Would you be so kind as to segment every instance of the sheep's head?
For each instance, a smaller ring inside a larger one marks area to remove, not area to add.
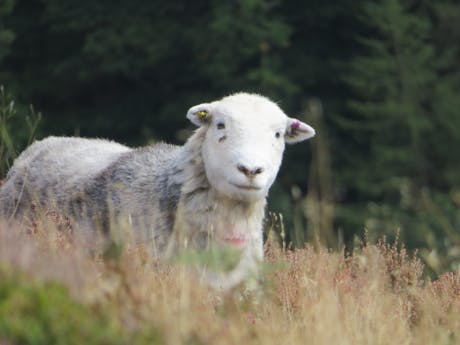
[[[253,201],[265,197],[276,177],[282,160],[282,156],[286,143],[295,143],[315,136],[314,128],[296,119],[286,116],[277,104],[262,96],[253,94],[238,93],[214,102],[202,104],[193,107],[188,111],[187,116],[194,124],[206,127],[206,132],[202,148],[202,152],[207,178],[214,189],[224,197],[246,201]]]

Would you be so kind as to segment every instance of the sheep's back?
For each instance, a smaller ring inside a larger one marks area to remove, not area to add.
[[[13,209],[29,206],[31,199],[37,199],[41,202],[49,202],[51,198],[58,200],[69,192],[77,189],[106,169],[123,154],[132,150],[128,147],[109,141],[97,139],[89,139],[69,137],[51,137],[36,142],[27,149],[17,158],[9,172],[5,182],[0,191],[0,202],[4,211],[9,213]]]
[[[175,199],[179,197],[179,188],[173,187],[181,185],[181,161],[179,157],[182,151],[180,146],[161,143],[133,150],[126,154],[121,155],[116,161],[107,168],[99,178],[94,181],[95,183],[92,189],[101,189],[101,182],[112,192],[119,190],[120,194],[120,200],[124,198],[126,202],[123,208],[137,207],[147,212],[162,199],[171,197]],[[107,198],[106,194],[102,197]]]

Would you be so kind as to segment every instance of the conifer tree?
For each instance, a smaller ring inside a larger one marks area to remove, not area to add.
[[[399,226],[398,212],[401,205],[402,197],[406,190],[420,189],[429,182],[431,172],[425,142],[425,138],[435,134],[433,124],[433,108],[438,62],[429,39],[432,28],[431,20],[422,13],[417,13],[417,8],[406,0],[382,0],[373,2],[363,2],[358,17],[362,24],[362,33],[356,37],[362,52],[354,56],[344,77],[344,81],[351,91],[351,97],[347,103],[347,109],[342,116],[336,118],[337,125],[347,136],[346,144],[343,148],[344,162],[346,168],[338,174],[342,185],[346,187],[346,201],[348,205],[340,214],[344,219],[348,218],[353,231],[364,226],[372,228],[375,221],[383,219],[391,224],[394,229]]]
[[[3,58],[7,55],[9,51],[9,47],[14,39],[14,34],[12,30],[6,27],[4,23],[4,19],[10,14],[13,8],[14,4],[14,0],[5,0],[0,2],[0,63]]]
[[[376,198],[380,198],[399,190],[402,179],[407,178],[414,179],[421,186],[427,179],[426,151],[424,152],[424,139],[432,129],[432,114],[433,94],[436,78],[436,59],[433,48],[428,42],[431,26],[429,18],[409,12],[409,7],[404,0],[377,1],[363,3],[362,19],[365,23],[369,34],[358,38],[363,48],[363,53],[352,60],[349,72],[345,79],[355,96],[348,103],[349,112],[341,120],[341,125],[348,130],[356,139],[356,150],[361,153],[349,162],[356,167],[352,169],[354,177],[350,182],[360,191]]]
[[[434,238],[443,238],[449,217],[448,213],[456,207],[445,197],[439,197],[441,193],[446,193],[452,186],[452,171],[458,171],[459,165],[453,156],[460,154],[459,146],[460,132],[458,109],[458,74],[445,75],[451,62],[447,51],[436,51],[432,39],[434,30],[432,21],[414,2],[403,0],[384,0],[373,2],[364,2],[360,18],[367,34],[357,37],[363,51],[351,60],[349,70],[344,79],[352,91],[352,98],[348,101],[346,114],[337,118],[337,124],[353,140],[346,140],[350,143],[343,151],[348,158],[344,164],[348,166],[341,174],[342,184],[348,188],[346,199],[349,206],[342,208],[341,216],[349,220],[354,232],[358,226],[364,226],[378,234],[395,232],[400,227],[410,246],[425,246]],[[435,212],[433,198],[443,203]]]

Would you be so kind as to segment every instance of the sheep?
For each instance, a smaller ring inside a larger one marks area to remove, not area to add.
[[[121,224],[127,225],[136,238],[152,245],[156,255],[164,255],[172,245],[201,249],[213,244],[237,249],[241,256],[239,265],[223,279],[210,272],[212,284],[225,289],[238,284],[263,258],[263,241],[262,226],[268,192],[278,173],[286,143],[296,143],[313,137],[316,131],[304,122],[287,116],[277,104],[258,94],[237,93],[213,102],[200,104],[190,108],[186,116],[198,128],[183,146],[161,143],[134,149],[106,140],[69,137],[50,137],[34,143],[16,159],[0,191],[0,214],[7,218],[26,219],[34,203],[46,207],[54,207],[72,218],[75,224],[74,233],[88,234],[99,228],[108,233]]]

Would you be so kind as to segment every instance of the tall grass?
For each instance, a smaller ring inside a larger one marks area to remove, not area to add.
[[[401,344],[456,344],[460,342],[460,276],[454,273],[447,273],[432,281],[422,281],[422,264],[417,257],[409,257],[404,248],[383,241],[373,245],[364,242],[360,249],[349,255],[308,246],[302,249],[283,250],[273,240],[266,244],[266,265],[262,294],[257,298],[248,298],[237,290],[224,294],[210,289],[184,265],[160,262],[147,255],[144,248],[131,246],[124,248],[120,255],[107,259],[89,255],[72,242],[72,238],[48,225],[34,231],[0,228],[0,343],[13,344],[50,344],[73,343],[128,344]]]
[[[31,104],[28,110],[24,110],[22,106],[18,108],[11,94],[7,91],[3,85],[0,85],[0,180],[5,176],[7,171],[19,152],[31,143],[35,137],[42,116],[40,112],[36,112]]]

